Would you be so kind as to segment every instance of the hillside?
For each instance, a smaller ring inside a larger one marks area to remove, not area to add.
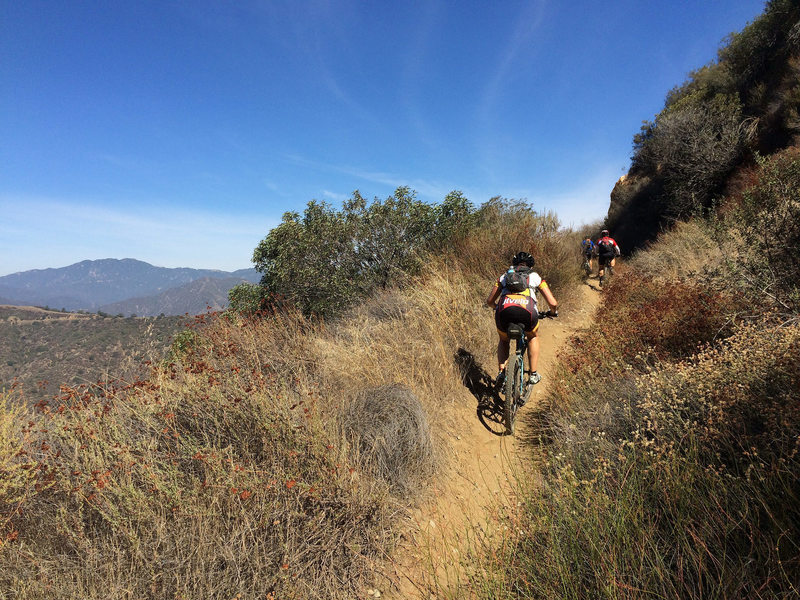
[[[579,274],[577,259],[572,268],[555,267],[560,251],[576,259],[553,217],[539,215],[523,202],[493,201],[474,212],[467,231],[455,228],[427,242],[453,246],[446,257],[408,257],[408,284],[351,302],[348,312],[324,323],[285,302],[262,310],[259,317],[231,314],[201,318],[175,338],[170,363],[158,363],[148,377],[114,388],[87,380],[40,408],[20,413],[10,393],[0,404],[0,431],[9,431],[0,447],[0,469],[7,484],[0,491],[0,507],[14,514],[1,524],[0,537],[13,540],[0,549],[0,588],[14,589],[18,597],[113,597],[127,594],[139,597],[233,597],[240,592],[252,597],[345,598],[363,596],[368,587],[389,585],[388,562],[409,525],[409,510],[426,502],[431,482],[451,474],[453,446],[462,424],[475,428],[477,400],[464,384],[457,356],[470,353],[491,372],[496,339],[491,314],[481,305],[491,282],[521,247],[536,251],[542,258],[540,270],[553,282],[565,307]],[[418,218],[417,206],[412,203],[373,207],[387,221]],[[393,229],[364,228],[367,236],[383,236]],[[478,425],[491,444],[500,445],[498,436]],[[86,544],[72,545],[77,526]],[[19,560],[34,546],[37,560]],[[72,575],[53,579],[56,569]],[[165,558],[172,567],[166,572],[160,562]],[[31,459],[43,464],[31,471]],[[164,572],[154,583],[151,573]]]
[[[520,499],[504,520],[508,534],[502,545],[482,548],[473,587],[478,598],[727,598],[798,598],[800,573],[800,367],[800,262],[795,251],[800,239],[800,4],[794,1],[771,0],[762,15],[722,46],[717,60],[696,71],[668,94],[665,109],[635,137],[631,170],[615,185],[606,223],[631,255],[604,289],[593,327],[577,333],[562,353],[541,426],[542,440],[537,472],[527,471],[515,480]]]
[[[104,317],[93,314],[64,313],[32,307],[0,306],[0,389],[8,390],[16,379],[21,397],[29,404],[48,399],[57,394],[62,384],[72,386],[116,379],[131,381],[147,374],[148,368],[143,363],[147,360],[159,360],[164,356],[173,336],[182,329],[185,319],[178,317],[143,319]]]
[[[633,153],[630,169],[612,190],[606,223],[625,252],[642,247],[675,222],[712,209],[723,196],[734,193],[742,181],[735,174],[755,165],[759,156],[771,154],[800,143],[800,35],[798,29],[800,6],[795,0],[770,0],[762,15],[739,32],[733,33],[719,49],[717,58],[689,74],[688,79],[667,94],[664,108],[634,136]]]
[[[228,306],[228,291],[235,286],[248,281],[242,278],[218,278],[204,277],[180,286],[169,289],[157,295],[138,298],[133,298],[110,304],[102,305],[98,311],[114,315],[120,314],[126,316],[132,315],[139,316],[176,315],[185,314],[194,315],[203,313],[209,310],[218,311]]]
[[[170,289],[182,286],[202,278],[228,279],[235,277],[256,283],[261,276],[253,269],[244,269],[232,273],[214,270],[157,267],[135,259],[103,259],[83,261],[66,267],[27,271],[0,277],[0,295],[8,300],[7,304],[45,306],[57,309],[95,311],[103,306],[130,299],[158,295]],[[178,307],[179,314],[190,312],[188,308]]]

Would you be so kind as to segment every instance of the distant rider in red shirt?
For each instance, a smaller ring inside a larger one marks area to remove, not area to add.
[[[598,255],[598,276],[601,286],[603,285],[605,268],[609,266],[609,273],[613,275],[613,269],[616,259],[620,254],[620,249],[616,241],[610,237],[610,232],[604,228],[601,233],[595,247]]]

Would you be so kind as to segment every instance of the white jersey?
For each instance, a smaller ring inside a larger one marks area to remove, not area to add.
[[[506,290],[506,272],[498,279],[498,284],[502,291],[501,297],[510,294],[520,294],[529,295],[533,302],[534,309],[538,310],[537,301],[537,296],[536,292],[543,281],[542,277],[537,272],[529,271],[528,274],[528,289],[524,292],[510,292]]]

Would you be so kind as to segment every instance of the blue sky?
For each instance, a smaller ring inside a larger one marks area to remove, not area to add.
[[[712,60],[725,35],[741,28],[763,11],[763,0],[632,0],[396,2],[216,0],[178,1],[0,1],[0,275],[29,269],[65,266],[84,259],[133,257],[159,266],[234,269],[249,267],[254,247],[288,210],[301,211],[312,198],[337,204],[358,189],[366,198],[385,198],[399,185],[409,185],[425,201],[440,202],[450,190],[460,189],[476,206],[494,196],[528,199],[538,210],[553,209],[567,226],[604,218],[613,184],[629,167],[632,136],[663,107],[664,96],[692,70]]]

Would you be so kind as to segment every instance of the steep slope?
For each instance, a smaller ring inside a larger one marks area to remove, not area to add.
[[[800,5],[794,0],[770,0],[761,15],[739,32],[731,34],[719,51],[717,59],[690,73],[686,81],[667,94],[664,108],[634,136],[631,166],[625,178],[619,181],[612,192],[606,223],[626,252],[642,247],[675,222],[711,208],[731,188],[731,175],[756,163],[759,156],[770,155],[797,144],[800,139],[800,88],[797,83],[800,76]]]
[[[195,315],[211,310],[220,310],[228,305],[228,291],[236,285],[248,281],[241,278],[220,278],[204,277],[181,286],[169,289],[157,295],[135,298],[101,306],[98,310],[110,314],[121,314],[125,316],[134,315],[139,316],[178,315],[188,314]]]

